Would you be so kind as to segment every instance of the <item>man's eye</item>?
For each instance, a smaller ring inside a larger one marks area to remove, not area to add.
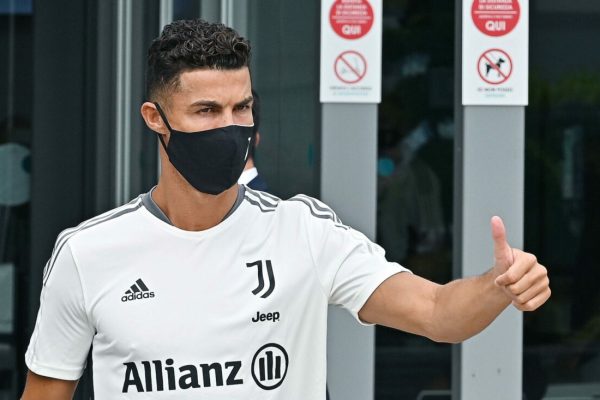
[[[240,105],[242,106],[238,106],[237,109],[239,111],[245,111],[250,109],[251,108],[250,105]]]
[[[213,111],[213,109],[211,108],[202,108],[198,110],[198,113],[209,113]]]

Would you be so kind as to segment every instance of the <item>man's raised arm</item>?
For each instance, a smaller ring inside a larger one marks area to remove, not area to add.
[[[456,280],[444,285],[440,285],[408,273],[399,273],[384,281],[374,292],[359,313],[360,318],[366,322],[387,326],[427,337],[435,341],[455,343],[468,339],[483,330],[511,303],[521,311],[532,311],[544,304],[551,294],[546,268],[538,263],[535,256],[510,247],[507,242],[505,230],[502,220],[495,216],[491,221],[495,263],[492,269],[480,276]]]

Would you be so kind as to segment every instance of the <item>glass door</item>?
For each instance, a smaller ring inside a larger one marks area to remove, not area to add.
[[[318,2],[300,2],[269,0],[176,0],[172,2],[174,19],[201,18],[214,22],[222,22],[231,27],[250,40],[252,48],[251,70],[254,88],[260,96],[260,141],[255,151],[254,160],[260,175],[264,177],[270,192],[282,198],[287,198],[299,193],[317,196],[319,184],[318,154],[320,139],[320,107],[318,91],[319,61],[319,22],[320,10]]]
[[[387,252],[387,257],[413,270],[416,274],[439,283],[445,283],[452,279],[453,156],[454,114],[454,44],[455,14],[453,2],[391,0],[384,1],[383,18],[383,55],[382,102],[379,107],[378,200],[377,240]],[[377,327],[376,342],[375,398],[379,400],[398,399],[450,399],[451,375],[451,346],[383,327]]]
[[[32,102],[33,48],[33,6],[31,1],[0,1],[0,53],[2,57],[0,64],[0,135],[0,400],[18,398],[20,385],[22,381],[20,374],[22,366],[24,319],[23,306],[27,291],[25,283],[29,273],[29,256],[31,209]]]
[[[550,400],[570,398],[590,399],[600,397],[600,298],[598,287],[600,276],[597,253],[600,230],[600,214],[597,209],[600,197],[600,57],[597,50],[600,33],[600,4],[596,2],[563,2],[538,0],[531,3],[530,82],[530,104],[526,111],[525,246],[548,266],[553,296],[538,312],[524,315],[524,392],[528,400]]]

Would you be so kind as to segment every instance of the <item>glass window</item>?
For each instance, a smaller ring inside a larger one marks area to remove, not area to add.
[[[256,161],[259,172],[264,175],[270,191],[284,199],[299,193],[316,196],[319,186],[316,148],[320,138],[319,67],[319,21],[320,9],[319,2],[301,2],[270,0],[254,0],[247,3],[247,34],[252,46],[252,66],[253,88],[258,91],[261,101],[260,143],[256,150]]]
[[[257,170],[266,182],[268,191],[284,199],[299,193],[318,196],[319,176],[317,151],[320,136],[319,69],[319,24],[320,8],[318,2],[295,2],[272,0],[241,0],[220,2],[213,0],[175,0],[174,5],[174,16],[180,18],[201,18],[211,21],[224,21],[250,40],[252,48],[251,66],[253,86],[260,96],[260,140],[254,155]]]
[[[115,189],[119,186],[129,198],[147,190],[156,182],[158,145],[155,135],[146,128],[139,114],[139,105],[145,100],[144,75],[146,52],[151,40],[158,34],[159,2],[155,0],[142,3],[77,1],[37,2],[34,20],[32,0],[0,0],[0,95],[0,400],[18,398],[24,386],[25,372],[24,357],[38,309],[42,270],[60,231],[117,205]],[[253,78],[262,100],[260,145],[256,152],[257,165],[272,192],[283,197],[300,192],[315,195],[318,187],[315,148],[318,141],[320,122],[318,95],[318,3],[307,5],[299,2],[255,1],[234,2],[214,0],[192,1],[178,0],[173,2],[173,14],[176,18],[201,16],[212,21],[220,20],[224,11],[229,21],[251,39],[254,49]],[[74,398],[91,398],[90,363]],[[115,133],[119,113],[126,115],[128,130],[119,138]],[[117,160],[124,166],[120,175],[116,169]]]
[[[537,312],[525,315],[524,350],[524,391],[528,400],[570,398],[592,399],[600,395],[600,295],[597,287],[600,280],[597,252],[600,235],[600,215],[597,211],[600,193],[600,56],[597,50],[600,33],[600,5],[596,2],[564,2],[539,0],[531,2],[530,47],[530,104],[526,109],[525,245],[549,268],[553,293],[551,300]]]
[[[0,66],[0,145],[0,399],[12,399],[18,397],[22,380],[19,371],[22,364],[24,325],[22,320],[25,315],[22,311],[25,301],[27,271],[29,267],[31,172],[32,114],[33,39],[33,9],[31,1],[0,1],[0,52],[2,59]]]
[[[386,250],[389,259],[405,265],[419,275],[439,283],[445,283],[452,278],[453,149],[454,121],[454,2],[385,1],[383,12],[383,57],[382,102],[379,109],[378,192],[378,221],[377,240]],[[451,372],[451,345],[438,344],[424,338],[377,326],[376,337],[376,396],[377,400],[392,399],[414,399],[419,396],[437,395],[439,399],[450,398]]]
[[[115,138],[114,134],[115,90],[116,5],[112,3],[85,2],[69,0],[54,2],[37,2],[34,9],[31,0],[0,0],[0,93],[0,242],[0,399],[17,399],[23,388],[27,369],[23,358],[31,335],[38,310],[42,271],[60,231],[115,206]],[[129,112],[132,119],[128,151],[130,191],[135,194],[148,189],[156,180],[156,138],[144,130],[139,113],[139,105],[143,97],[143,69],[147,46],[158,30],[158,1],[148,1],[148,8],[136,7],[131,18],[132,48],[130,55],[134,73],[130,80],[134,105],[123,112]],[[76,398],[90,398],[89,367],[78,387]]]

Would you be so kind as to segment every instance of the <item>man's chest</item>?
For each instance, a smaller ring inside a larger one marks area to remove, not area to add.
[[[310,258],[303,256],[301,252],[283,251],[274,246],[232,246],[228,249],[213,249],[203,246],[163,250],[137,258],[130,256],[123,260],[112,260],[113,265],[103,265],[110,270],[103,282],[95,282],[91,300],[90,315],[102,341],[122,347],[120,351],[126,353],[133,351],[154,353],[159,349],[173,348],[173,343],[194,343],[196,348],[203,348],[202,353],[222,353],[213,343],[225,343],[243,336],[259,343],[262,338],[284,335],[296,328],[300,318],[312,307],[320,307],[324,301]]]
[[[306,364],[304,343],[313,343],[315,335],[324,334],[327,305],[308,257],[270,249],[238,248],[236,252],[213,254],[191,249],[186,252],[178,251],[176,257],[143,257],[138,264],[130,263],[113,274],[95,294],[91,313],[97,332],[94,341],[95,366],[117,375],[126,393],[148,392],[148,388],[161,391],[194,389],[201,390],[268,390],[284,381],[289,369],[292,375],[299,374],[300,366]]]

